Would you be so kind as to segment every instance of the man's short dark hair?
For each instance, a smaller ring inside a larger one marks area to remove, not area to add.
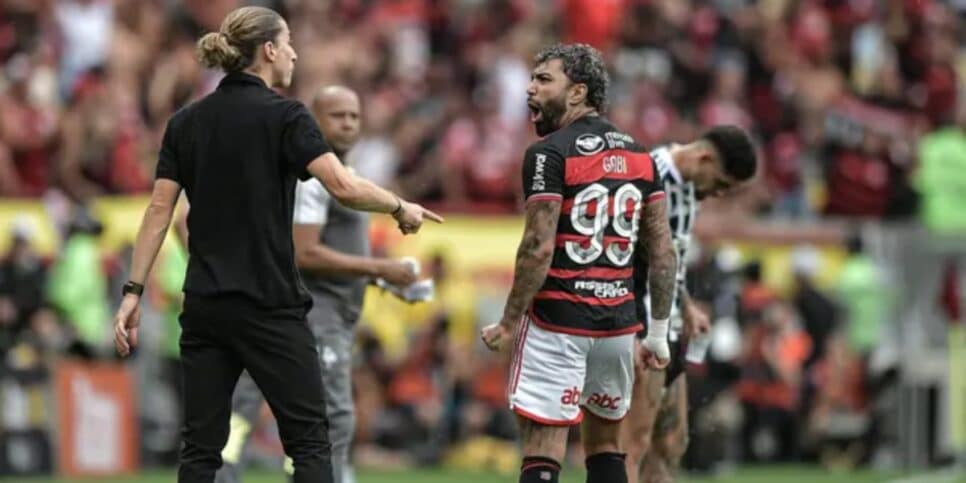
[[[725,172],[732,177],[739,181],[745,181],[754,176],[756,169],[756,151],[750,137],[743,129],[729,125],[715,126],[705,133],[702,137],[714,146],[722,161]]]
[[[581,83],[587,85],[587,104],[602,113],[606,106],[608,88],[610,81],[608,73],[599,51],[587,44],[579,43],[575,44],[559,44],[548,47],[539,52],[535,58],[536,66],[554,59],[560,59],[563,65],[563,71],[570,81],[574,83]]]

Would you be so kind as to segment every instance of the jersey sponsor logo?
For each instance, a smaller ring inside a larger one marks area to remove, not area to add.
[[[575,290],[586,290],[593,291],[595,297],[605,299],[624,297],[630,293],[629,289],[624,285],[624,281],[606,282],[593,280],[589,281],[585,280],[575,282],[574,286]]]
[[[594,393],[588,400],[588,404],[604,409],[615,410],[619,409],[619,404],[622,398],[620,397],[612,397],[606,394]]]
[[[604,134],[608,144],[611,149],[622,149],[634,143],[634,141],[632,137],[624,133],[611,131]]]
[[[572,387],[564,390],[563,394],[560,400],[562,405],[568,405],[575,406],[579,405],[580,400],[581,392],[577,387]]]
[[[575,144],[577,151],[584,155],[592,155],[601,152],[605,146],[604,140],[599,136],[595,134],[591,134],[587,133],[577,137]]]
[[[546,154],[537,153],[535,159],[535,169],[531,189],[534,191],[542,191],[546,189],[545,174]]]
[[[626,174],[628,171],[628,165],[625,157],[620,155],[612,155],[603,157],[602,165],[604,172],[609,174],[614,173]]]

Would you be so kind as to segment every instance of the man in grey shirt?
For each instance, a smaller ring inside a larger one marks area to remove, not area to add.
[[[332,463],[335,483],[351,483],[355,480],[349,459],[349,454],[355,423],[351,386],[351,354],[355,327],[362,305],[366,286],[374,279],[381,278],[391,284],[404,288],[417,280],[411,267],[397,260],[370,258],[368,215],[345,207],[332,198],[320,182],[311,179],[297,184],[293,221],[293,237],[297,264],[304,284],[311,294],[314,304],[308,315],[309,324],[316,338],[322,373],[332,450]],[[318,91],[313,102],[313,112],[325,137],[341,160],[360,137],[360,101],[355,91],[339,86],[325,86]],[[246,372],[238,382],[233,398],[230,436],[222,454],[224,464],[215,477],[217,483],[236,483],[240,481],[244,449],[258,418],[264,397]]]

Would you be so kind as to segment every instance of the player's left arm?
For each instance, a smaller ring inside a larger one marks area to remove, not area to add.
[[[528,202],[526,209],[526,219],[523,237],[517,251],[513,284],[505,308],[501,323],[507,329],[514,329],[545,280],[553,257],[557,226],[562,204],[560,199],[541,199]]]
[[[648,267],[648,288],[651,304],[646,337],[643,342],[643,346],[656,360],[647,364],[659,368],[664,368],[670,362],[670,353],[667,340],[670,312],[676,289],[676,254],[673,247],[669,224],[667,220],[667,207],[663,192],[656,191],[649,196],[650,200],[644,205],[640,230],[638,256],[646,258]]]

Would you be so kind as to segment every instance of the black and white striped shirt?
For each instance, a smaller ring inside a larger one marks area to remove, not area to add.
[[[691,240],[698,207],[698,202],[692,182],[683,179],[675,164],[669,147],[663,146],[651,150],[650,154],[655,163],[664,187],[673,243],[677,257],[676,283],[677,287],[671,313],[672,329],[680,330],[680,317],[681,293],[684,289],[686,280],[686,265],[685,260]],[[646,324],[647,315],[650,313],[649,300],[647,293],[647,265],[639,262],[635,269],[635,290],[639,295],[637,300],[644,302],[639,304],[641,320]]]

